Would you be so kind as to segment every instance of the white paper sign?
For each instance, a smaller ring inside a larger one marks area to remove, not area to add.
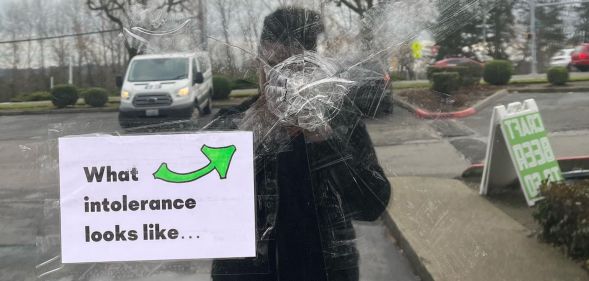
[[[59,139],[59,155],[62,263],[159,260],[249,257],[255,256],[255,212],[252,132],[228,132],[222,133],[134,136],[75,137]]]

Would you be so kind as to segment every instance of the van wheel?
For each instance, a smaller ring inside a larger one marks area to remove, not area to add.
[[[206,105],[202,110],[202,114],[204,115],[208,115],[212,113],[212,99],[213,98],[209,97]]]

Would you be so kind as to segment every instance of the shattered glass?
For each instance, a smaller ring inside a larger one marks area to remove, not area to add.
[[[38,256],[35,272],[37,280],[247,280],[364,280],[359,268],[358,240],[353,222],[375,222],[386,209],[394,190],[378,160],[364,121],[390,115],[393,107],[390,71],[391,56],[405,54],[414,40],[426,33],[437,38],[452,35],[454,31],[471,20],[473,10],[481,9],[481,0],[356,1],[362,3],[363,16],[348,22],[353,28],[341,24],[352,14],[341,13],[340,1],[234,1],[195,1],[188,6],[207,5],[209,29],[224,29],[210,34],[203,30],[202,16],[188,7],[167,10],[157,5],[127,5],[128,16],[124,18],[120,40],[141,54],[163,54],[203,50],[241,65],[243,78],[257,72],[258,94],[237,105],[223,108],[203,124],[198,117],[152,123],[147,119],[139,126],[113,132],[107,124],[92,120],[71,120],[52,125],[41,146],[34,151],[22,144],[20,152],[35,159],[42,168],[30,176],[58,191],[57,137],[101,133],[112,135],[240,130],[254,132],[256,200],[256,257],[241,259],[74,264],[60,263],[59,201],[53,197],[44,200],[40,231],[36,236]],[[252,26],[223,26],[227,16],[254,19]],[[237,34],[239,43],[229,43],[223,33]],[[443,22],[437,20],[440,14],[451,14]],[[280,13],[267,16],[280,7]],[[225,10],[235,4],[231,13]],[[237,71],[220,67],[225,72]],[[245,5],[250,9],[236,10]],[[493,5],[483,7],[488,11]]]

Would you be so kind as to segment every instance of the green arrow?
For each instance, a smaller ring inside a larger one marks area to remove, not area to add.
[[[200,151],[211,161],[208,165],[195,171],[187,173],[178,173],[171,171],[168,167],[167,163],[162,163],[156,172],[153,173],[154,178],[173,183],[185,183],[194,181],[210,173],[214,170],[216,170],[221,179],[225,179],[233,156],[236,151],[236,147],[233,145],[225,147],[215,148],[203,145]]]

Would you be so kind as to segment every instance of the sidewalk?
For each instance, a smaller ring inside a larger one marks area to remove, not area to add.
[[[568,259],[555,248],[539,242],[531,235],[529,230],[490,203],[487,199],[457,180],[421,177],[389,177],[394,190],[394,195],[384,216],[391,230],[424,280],[447,281],[508,280],[512,281],[587,280],[589,276],[580,266]]]
[[[367,124],[379,161],[391,183],[393,192],[387,211],[383,217],[389,229],[404,251],[422,280],[436,281],[519,280],[523,281],[574,280],[589,280],[589,274],[578,264],[557,249],[536,239],[532,232],[537,226],[531,215],[533,209],[528,208],[523,197],[518,191],[500,196],[482,197],[477,192],[478,181],[463,183],[457,179],[465,168],[471,165],[471,160],[484,158],[487,138],[463,123],[451,121],[427,121],[416,119],[409,111],[397,110],[393,115],[374,120],[367,120]],[[589,154],[587,142],[589,131],[576,130],[551,133],[550,140],[557,158]],[[477,140],[476,144],[457,146],[455,140]],[[488,124],[488,119],[481,116],[483,123]]]
[[[530,209],[525,206],[514,205],[510,202],[519,198],[491,198],[480,196],[477,190],[456,179],[471,163],[446,139],[425,123],[408,118],[396,123],[391,120],[372,120],[368,126],[380,162],[392,185],[393,194],[386,212],[383,217],[389,229],[423,280],[436,281],[519,280],[524,281],[589,280],[589,275],[576,263],[570,260],[556,248],[538,241],[527,226],[534,225]],[[572,156],[589,150],[577,147],[588,136],[568,133],[550,134],[556,156]]]

